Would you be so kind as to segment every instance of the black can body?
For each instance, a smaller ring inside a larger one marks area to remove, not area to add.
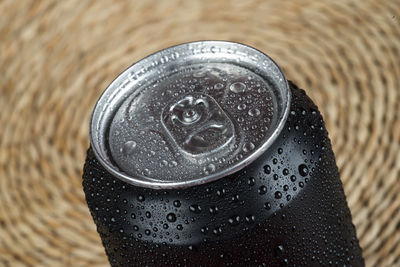
[[[283,130],[270,148],[250,165],[231,175],[212,182],[183,189],[159,190],[133,186],[114,177],[105,170],[96,158],[93,151],[89,149],[83,175],[83,185],[87,201],[110,262],[114,266],[278,266],[286,264],[290,266],[314,266],[318,265],[363,266],[362,252],[358,242],[327,132],[318,109],[306,95],[304,91],[289,82],[292,95],[291,110]]]

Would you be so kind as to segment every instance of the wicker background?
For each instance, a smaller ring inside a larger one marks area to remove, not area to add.
[[[13,265],[56,266],[107,265],[107,260],[84,199],[81,183],[82,168],[88,144],[88,128],[91,112],[96,101],[108,84],[124,69],[147,54],[174,44],[201,39],[220,39],[238,41],[251,45],[269,54],[283,69],[287,77],[306,90],[323,113],[333,144],[349,204],[368,266],[400,266],[400,12],[400,0],[296,1],[125,1],[0,1],[0,244],[0,265]]]

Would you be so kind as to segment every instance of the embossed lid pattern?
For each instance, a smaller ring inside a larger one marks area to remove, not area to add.
[[[237,171],[250,163],[268,148],[279,133],[286,119],[290,100],[290,94],[286,80],[279,68],[269,57],[259,51],[244,45],[230,42],[212,41],[204,41],[184,44],[162,50],[134,64],[119,76],[106,90],[97,103],[91,120],[91,142],[98,159],[107,169],[121,179],[135,185],[154,188],[171,188],[186,187],[211,181]]]

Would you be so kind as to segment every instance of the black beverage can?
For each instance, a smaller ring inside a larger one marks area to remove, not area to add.
[[[316,266],[320,265],[363,266],[362,252],[357,239],[324,122],[317,108],[304,92],[286,79],[277,64],[262,52],[242,44],[219,41],[204,41],[188,43],[168,48],[149,56],[130,67],[111,83],[97,102],[90,125],[91,146],[88,151],[83,176],[83,185],[87,203],[112,266]]]

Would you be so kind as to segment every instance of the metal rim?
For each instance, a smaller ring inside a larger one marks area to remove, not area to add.
[[[186,188],[210,182],[225,177],[242,169],[250,164],[267,150],[277,138],[282,130],[287,119],[290,109],[291,95],[288,83],[281,69],[269,56],[258,50],[249,46],[239,43],[224,41],[199,41],[186,43],[170,47],[149,55],[126,69],[109,85],[100,97],[96,104],[91,118],[90,127],[90,139],[91,145],[96,157],[104,168],[113,175],[119,179],[133,185],[143,187],[157,189],[165,189]],[[110,112],[118,99],[117,95],[125,97],[124,92],[128,88],[132,88],[141,83],[140,72],[155,70],[157,66],[154,66],[155,58],[163,62],[163,55],[172,54],[177,50],[199,48],[206,47],[210,49],[223,47],[228,49],[239,48],[257,55],[261,61],[261,59],[276,68],[277,72],[277,78],[281,84],[282,110],[275,128],[265,143],[259,147],[246,159],[224,170],[208,176],[188,181],[172,182],[165,182],[153,181],[149,179],[145,180],[130,176],[120,171],[109,156],[107,150],[105,130],[107,122],[104,116],[104,112]]]

